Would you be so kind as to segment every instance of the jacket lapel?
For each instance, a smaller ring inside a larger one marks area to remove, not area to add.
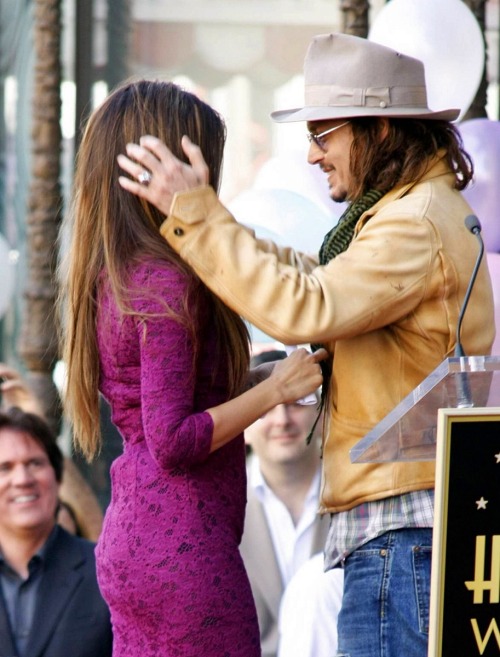
[[[47,557],[36,610],[26,654],[32,657],[40,657],[63,613],[67,603],[83,576],[79,567],[84,561],[83,554],[64,530],[59,529],[50,553]]]
[[[0,592],[0,655],[3,657],[14,657],[17,651],[16,650],[13,639],[11,629],[5,604],[3,597]]]
[[[283,585],[280,570],[275,555],[271,537],[262,505],[249,485],[245,523],[252,529],[244,533],[240,549],[248,570],[252,572],[252,585],[258,588],[269,609],[274,610],[278,609],[283,591]]]
[[[404,196],[415,186],[432,178],[446,174],[448,170],[448,166],[444,158],[445,154],[445,150],[440,150],[436,156],[431,161],[428,167],[419,179],[402,185],[397,186],[388,192],[375,204],[361,216],[355,228],[355,234],[356,236],[369,219],[387,205]]]

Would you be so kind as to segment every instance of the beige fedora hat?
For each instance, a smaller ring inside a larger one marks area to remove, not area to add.
[[[428,108],[424,66],[421,61],[366,39],[349,35],[335,33],[315,36],[308,49],[304,64],[305,92],[305,107],[271,112],[271,116],[276,122],[310,121],[363,117],[387,117],[453,120],[459,116],[459,108],[434,111]]]

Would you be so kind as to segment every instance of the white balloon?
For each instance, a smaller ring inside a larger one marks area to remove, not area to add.
[[[460,119],[468,109],[476,94],[481,81],[485,62],[484,42],[480,27],[473,13],[462,0],[391,0],[378,13],[370,30],[368,38],[372,41],[392,48],[402,53],[419,59],[424,62],[428,95],[428,106],[433,110],[449,109],[456,108],[461,110]]]
[[[235,197],[227,206],[238,222],[254,230],[257,238],[269,240],[281,246],[288,246],[304,253],[317,254],[325,234],[338,222],[322,206],[307,197],[288,189],[265,188],[252,188]],[[283,349],[282,345],[253,325],[248,325],[254,350],[258,351],[274,342],[274,348]]]
[[[0,287],[0,319],[4,315],[8,308],[14,291],[14,266],[10,248],[4,237],[0,233],[0,279],[2,283]]]
[[[335,224],[345,207],[345,204],[339,204],[333,201],[329,195],[327,177],[317,165],[310,165],[307,161],[307,152],[296,150],[291,150],[273,157],[266,161],[260,169],[255,178],[253,185],[253,189],[284,189],[289,190],[309,199],[322,208],[324,212],[331,216]]]
[[[324,235],[335,225],[336,221],[318,205],[311,200],[293,191],[284,189],[251,189],[240,194],[228,204],[228,208],[235,217],[237,221],[250,227],[256,231],[257,236],[266,239],[270,238],[277,243],[305,253],[317,254],[321,245]]]

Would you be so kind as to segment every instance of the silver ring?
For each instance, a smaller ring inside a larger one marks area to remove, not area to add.
[[[149,171],[145,170],[144,170],[138,175],[137,179],[139,183],[145,186],[148,186],[152,179],[152,175]]]

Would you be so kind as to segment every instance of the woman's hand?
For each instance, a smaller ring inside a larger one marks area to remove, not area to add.
[[[312,353],[303,348],[299,348],[294,351],[286,358],[275,363],[271,373],[269,379],[278,390],[282,396],[282,403],[292,403],[316,391],[320,386],[322,382],[322,375],[319,362],[329,357],[326,349],[322,348]]]
[[[328,357],[328,352],[322,348],[312,353],[303,348],[299,348],[286,358],[269,364],[274,365],[269,377],[240,395],[218,406],[207,409],[212,418],[214,427],[213,432],[211,451],[218,449],[227,443],[276,405],[287,403],[292,403],[316,391],[322,383],[322,376],[319,362]]]
[[[127,155],[119,154],[117,161],[119,165],[131,177],[119,176],[119,183],[124,189],[144,199],[159,209],[165,215],[169,215],[171,203],[176,192],[184,191],[208,184],[209,176],[209,170],[199,147],[189,140],[188,136],[183,136],[181,143],[183,150],[189,160],[190,165],[184,163],[175,157],[165,144],[155,137],[149,135],[141,137],[140,144],[127,144],[126,149]],[[146,182],[140,182],[141,174],[146,174]],[[148,182],[146,173],[150,174]]]

